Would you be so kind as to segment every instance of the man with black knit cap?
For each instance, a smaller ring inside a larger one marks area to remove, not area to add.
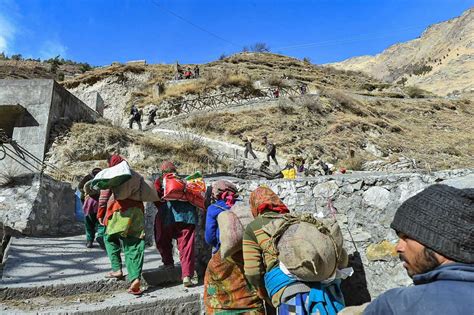
[[[363,313],[364,315],[381,314],[446,314],[450,315],[461,314],[474,314],[474,189],[459,189],[444,185],[438,184],[429,187],[407,200],[398,208],[391,226],[397,233],[400,239],[396,248],[408,274],[413,280],[414,286],[389,290],[370,303]]]

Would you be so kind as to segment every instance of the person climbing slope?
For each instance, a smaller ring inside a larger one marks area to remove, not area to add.
[[[143,266],[145,246],[144,237],[144,207],[143,202],[129,199],[120,200],[116,200],[111,190],[101,190],[99,201],[99,209],[97,215],[100,224],[104,225],[106,229],[104,238],[106,251],[111,263],[112,271],[105,276],[108,278],[123,278],[121,254],[122,248],[124,253],[126,266],[128,274],[128,279],[131,283],[128,292],[135,295],[141,295],[142,293],[140,280]],[[108,167],[116,166],[124,160],[121,156],[114,154],[108,160]]]

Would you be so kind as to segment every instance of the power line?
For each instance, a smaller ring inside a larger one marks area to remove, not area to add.
[[[341,44],[346,43],[350,43],[369,40],[376,39],[385,38],[394,35],[398,33],[388,33],[382,34],[378,33],[374,33],[358,34],[354,39],[354,36],[347,38],[329,40],[325,41],[293,45],[274,48],[274,50],[288,49],[308,47],[321,47],[325,46]],[[414,26],[412,27],[408,27],[396,30],[396,31],[405,30],[418,29],[425,26]],[[364,36],[373,35],[377,34],[381,34],[377,36],[367,37]]]
[[[240,46],[216,34],[210,31],[209,31],[202,27],[190,21],[170,10],[159,4],[154,0],[151,0],[152,3],[168,13],[169,14],[198,29],[203,32],[231,45],[235,46],[240,47]]]

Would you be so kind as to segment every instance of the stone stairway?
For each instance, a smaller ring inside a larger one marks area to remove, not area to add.
[[[78,314],[104,314],[133,312],[138,311],[142,314],[171,313],[200,314],[202,286],[185,289],[180,282],[180,269],[177,265],[173,271],[161,271],[157,269],[161,264],[161,257],[154,247],[147,248],[145,252],[145,261],[143,269],[143,277],[148,288],[140,299],[125,292],[129,284],[125,281],[103,278],[110,269],[110,264],[105,252],[97,246],[91,249],[85,247],[84,235],[59,238],[12,238],[9,247],[0,284],[0,313],[37,314],[53,314],[57,313]]]

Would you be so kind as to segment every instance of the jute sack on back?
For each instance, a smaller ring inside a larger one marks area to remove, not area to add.
[[[144,179],[140,174],[131,169],[130,170],[131,174],[131,178],[125,182],[118,186],[111,188],[114,195],[115,199],[120,200],[129,199],[138,201],[149,202],[159,201],[160,199],[154,187],[153,183]]]
[[[91,184],[94,189],[108,189],[112,187],[116,187],[127,181],[132,177],[131,173],[131,169],[126,161],[122,161],[122,162],[112,167],[106,168],[96,174]]]
[[[274,220],[263,227],[263,230],[272,236],[267,248],[263,249],[272,252],[285,266],[290,272],[299,278],[304,281],[322,281],[331,277],[335,272],[337,267],[341,267],[347,263],[347,254],[343,248],[343,237],[339,226],[335,220],[329,219],[315,219],[310,212],[302,214],[286,214],[280,218]]]
[[[224,258],[229,257],[240,250],[241,250],[242,246],[243,234],[247,225],[254,220],[253,219],[248,202],[242,201],[244,202],[237,202],[231,209],[220,213],[217,218],[219,229],[220,249],[221,256]]]

